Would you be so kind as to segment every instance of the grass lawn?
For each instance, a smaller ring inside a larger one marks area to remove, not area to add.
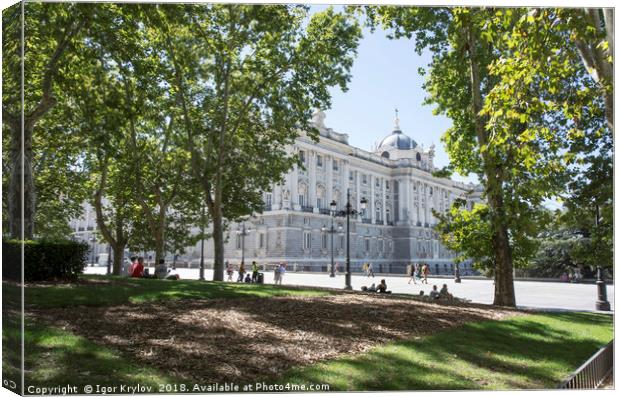
[[[361,354],[340,356],[334,359],[291,369],[276,377],[265,376],[266,383],[328,384],[331,390],[450,390],[473,389],[532,389],[553,388],[597,350],[613,338],[613,316],[587,313],[529,313],[498,320],[475,322],[425,335],[415,336],[381,345]],[[151,392],[158,392],[158,385],[169,383],[186,384],[190,392],[193,383],[177,373],[148,365],[126,352],[57,327],[44,324],[32,317],[26,320],[26,385],[45,386],[71,384],[80,388],[88,384],[115,386],[139,384],[152,387]],[[38,309],[89,306],[105,307],[125,304],[136,305],[160,300],[234,298],[250,299],[292,296],[332,298],[330,291],[261,285],[191,281],[135,280],[112,277],[85,277],[85,283],[71,286],[61,285],[30,286],[26,288],[26,305]],[[19,331],[5,323],[3,330],[3,343],[14,344],[19,338]],[[5,289],[15,287],[4,284]],[[292,330],[297,326],[289,323]]]
[[[330,384],[330,390],[395,390],[536,389],[555,388],[560,382],[600,348],[613,338],[613,316],[588,313],[544,313],[513,317],[506,320],[472,323],[434,335],[388,344],[364,354],[343,358],[311,366],[291,370],[276,382],[280,383],[315,384]]]
[[[186,280],[175,281],[154,279],[139,279],[111,276],[83,276],[83,283],[73,284],[45,285],[36,285],[27,287],[25,293],[26,305],[39,308],[66,307],[81,305],[92,306],[110,306],[130,303],[135,304],[160,300],[185,299],[243,298],[265,298],[275,296],[319,296],[332,294],[328,291],[302,288],[280,287],[267,284],[261,285],[255,284]]]

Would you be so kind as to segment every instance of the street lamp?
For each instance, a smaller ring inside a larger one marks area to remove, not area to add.
[[[457,283],[461,283],[460,273],[459,264],[458,262],[455,262],[455,267],[454,282]]]
[[[241,265],[244,265],[244,255],[245,237],[250,234],[248,233],[252,230],[250,228],[246,229],[245,224],[246,223],[242,223],[242,230],[237,230],[236,232],[241,238],[241,252],[242,256],[241,261]]]
[[[610,311],[610,304],[607,299],[606,286],[604,279],[602,267],[597,263],[597,282],[596,280],[598,295],[598,299],[595,304],[596,310],[605,311]],[[596,204],[595,209],[595,225],[598,229],[600,219],[599,208],[598,204]]]
[[[350,215],[357,215],[359,212],[353,209],[350,200],[350,190],[351,189],[347,188],[347,200],[345,210],[339,212],[339,215],[346,216],[346,232],[347,236],[346,251],[346,264],[345,287],[346,290],[352,290],[351,282],[350,259]],[[368,201],[365,197],[360,200],[360,206],[361,210],[365,210]]]
[[[335,277],[334,258],[334,233],[341,231],[342,228],[340,226],[337,231],[334,227],[334,218],[336,214],[336,207],[337,205],[334,199],[330,204],[331,227],[328,229],[325,227],[321,228],[323,232],[331,234],[331,266],[330,277]]]

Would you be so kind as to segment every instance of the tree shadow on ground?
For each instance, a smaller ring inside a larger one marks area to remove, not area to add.
[[[418,335],[425,335],[472,321],[479,321],[512,314],[512,312],[461,306],[457,307],[359,294],[345,294],[327,297],[280,297],[267,299],[201,300],[169,301],[102,308],[69,308],[40,310],[33,314],[47,323],[65,327],[98,343],[116,348],[142,363],[201,382],[250,381],[260,377],[277,375],[296,365],[305,365],[347,354],[366,351],[379,344]]]

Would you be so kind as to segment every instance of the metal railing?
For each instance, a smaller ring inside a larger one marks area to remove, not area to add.
[[[559,385],[558,389],[596,389],[613,373],[613,350],[614,341],[612,340],[589,359],[563,382]]]

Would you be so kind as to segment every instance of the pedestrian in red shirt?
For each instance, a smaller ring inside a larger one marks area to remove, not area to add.
[[[143,257],[139,257],[138,260],[130,274],[131,274],[131,277],[141,278],[144,274],[144,267],[143,263],[144,259]]]

